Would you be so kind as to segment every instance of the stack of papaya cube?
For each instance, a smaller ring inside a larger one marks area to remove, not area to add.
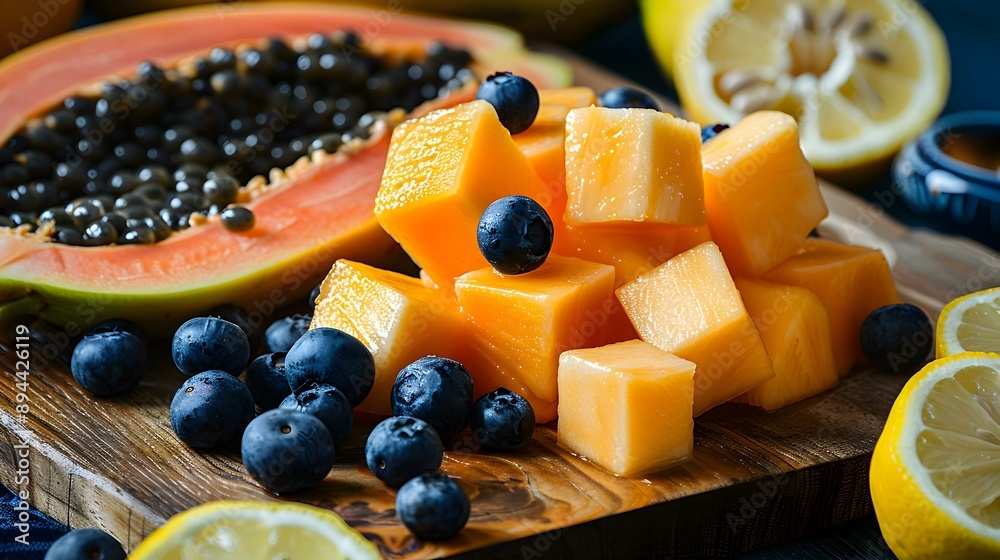
[[[731,400],[774,410],[828,390],[864,359],[860,346],[860,325],[871,310],[898,301],[887,263],[880,252],[809,237],[828,212],[812,169],[801,152],[796,121],[780,112],[756,112],[702,145],[699,125],[650,109],[598,108],[593,90],[579,87],[540,91],[541,107],[532,128],[511,137],[488,102],[475,101],[406,122],[394,130],[375,210],[376,219],[422,269],[420,279],[348,261],[338,261],[323,285],[312,325],[344,329],[367,345],[376,358],[376,385],[360,409],[388,416],[391,386],[401,367],[429,353],[462,361],[473,376],[477,396],[505,386],[531,402],[539,423],[557,420],[560,445],[617,474],[634,477],[691,457],[695,417]],[[487,205],[509,194],[532,197],[548,211],[556,230],[552,252],[538,270],[512,277],[493,270],[477,248],[476,226]]]

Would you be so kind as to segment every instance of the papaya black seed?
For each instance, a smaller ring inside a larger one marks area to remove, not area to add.
[[[62,228],[57,228],[53,237],[56,242],[68,245],[81,246],[85,245],[83,234],[78,229]]]
[[[127,218],[116,211],[103,215],[99,221],[108,223],[115,228],[116,232],[123,231],[126,227]]]
[[[160,241],[167,238],[173,233],[173,229],[157,214],[157,215],[150,216],[143,219],[143,223],[153,231],[157,241]]]
[[[220,218],[225,228],[231,231],[240,232],[251,230],[255,226],[256,218],[252,211],[244,207],[235,206],[224,209],[221,213]]]
[[[108,181],[108,187],[111,193],[124,193],[129,192],[135,188],[139,182],[131,171],[121,170],[112,174]]]
[[[159,210],[158,214],[161,220],[170,228],[175,231],[182,229],[180,226],[180,221],[182,214],[181,212],[175,209],[167,207]]]
[[[61,109],[52,112],[45,116],[44,121],[45,125],[56,132],[63,133],[73,133],[76,129],[75,121],[77,116],[75,112],[67,109]]]
[[[133,193],[129,193],[121,196],[122,197],[117,198],[114,204],[114,208],[118,210],[131,207],[140,206],[144,206],[149,202],[146,198],[140,195]]]
[[[218,175],[204,182],[202,190],[206,198],[213,204],[226,204],[235,201],[238,192],[239,186],[235,178],[228,175]]]
[[[84,232],[84,243],[91,246],[99,246],[111,244],[116,241],[118,237],[118,233],[114,226],[110,223],[105,221],[96,221],[89,225]]]
[[[64,208],[56,207],[52,208],[48,208],[39,215],[38,222],[40,225],[45,223],[52,222],[54,226],[73,226],[73,218],[66,212]]]
[[[91,112],[94,110],[94,100],[86,97],[78,96],[70,96],[63,100],[63,107],[77,114],[83,114]]]
[[[63,195],[52,179],[44,181],[37,181],[31,184],[29,188],[34,191],[36,198],[36,208],[43,208],[53,206],[62,202]]]
[[[65,162],[61,162],[56,165],[54,172],[55,180],[60,189],[75,193],[79,191],[88,180],[86,168],[81,165],[71,165]]]
[[[133,194],[141,196],[150,202],[156,201],[163,202],[166,195],[166,189],[162,184],[156,183],[148,182],[139,184],[133,191]]]
[[[103,206],[99,203],[93,202],[88,200],[73,207],[69,213],[78,229],[82,229],[91,223],[101,218],[105,213]]]
[[[142,183],[153,183],[162,186],[166,186],[170,180],[170,173],[166,167],[158,164],[148,164],[139,168],[136,174],[136,178]]]
[[[135,205],[133,206],[129,206],[119,209],[118,212],[129,219],[143,219],[155,215],[154,211],[147,205]]]
[[[145,158],[143,149],[137,144],[129,142],[121,144],[115,147],[113,152],[115,156],[124,168],[134,168],[144,163]]]
[[[126,227],[125,231],[118,238],[117,243],[122,244],[152,244],[156,242],[156,236],[154,231],[144,224],[141,223]]]
[[[31,174],[26,165],[25,164],[18,162],[8,164],[1,169],[0,170],[0,175],[3,182],[9,185],[15,185],[23,183],[31,179]]]

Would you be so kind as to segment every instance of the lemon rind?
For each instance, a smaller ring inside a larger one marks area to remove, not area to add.
[[[939,316],[936,334],[936,358],[942,358],[966,352],[957,337],[957,330],[966,311],[970,308],[980,304],[986,299],[1000,297],[1000,287],[968,294],[952,301],[944,307]]]
[[[292,503],[248,501],[218,501],[197,506],[175,515],[143,541],[129,557],[133,560],[158,560],[177,550],[192,536],[221,519],[229,518],[256,521],[265,526],[294,526],[313,531],[332,543],[348,558],[361,560],[382,558],[374,545],[332,512],[304,504]]]

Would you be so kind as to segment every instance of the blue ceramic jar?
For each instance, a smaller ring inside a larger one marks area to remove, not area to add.
[[[960,159],[956,154],[957,143],[984,142],[995,145],[973,145],[978,151],[995,154],[1000,159],[1000,111],[974,111],[951,114],[942,118],[902,150],[895,160],[892,171],[894,187],[911,210],[946,229],[981,239],[993,245],[1000,243],[1000,170],[981,167]]]

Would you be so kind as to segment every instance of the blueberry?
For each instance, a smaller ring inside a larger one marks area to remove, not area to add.
[[[146,340],[144,333],[139,326],[132,322],[124,319],[108,319],[95,325],[88,334],[95,334],[105,332],[111,332],[116,331],[127,332],[134,335],[145,344]]]
[[[198,317],[185,322],[176,332],[172,341],[172,354],[174,362],[180,371],[189,376],[209,370],[223,370],[237,377],[247,365],[250,354],[249,342],[245,333],[239,326],[223,319],[212,317]]]
[[[176,392],[170,406],[170,418],[173,429],[179,439],[194,448],[215,448],[237,443],[249,423],[254,417],[254,402],[250,390],[241,382],[227,372],[215,370],[201,373],[186,380]]]
[[[479,221],[477,233],[477,239],[480,250],[488,262],[498,271],[505,274],[522,274],[536,269],[543,264],[551,248],[554,237],[554,225],[546,212],[535,200],[522,196],[508,196],[495,201],[488,206]]]
[[[441,439],[436,431],[427,423],[419,419],[407,416],[396,416],[387,419],[378,424],[369,435],[365,448],[366,464],[373,474],[389,486],[398,487],[414,477],[427,472],[436,471],[441,465],[444,449]]]
[[[479,88],[476,98],[487,101],[495,108],[501,123],[512,134],[517,134],[529,128],[536,118],[540,103],[537,89],[530,81],[523,77],[507,72],[498,72],[486,78]]]
[[[290,493],[314,487],[322,481],[332,468],[335,458],[335,449],[330,433],[319,419],[307,413],[293,410],[275,409],[264,413],[252,421],[243,434],[242,443],[242,460],[250,476],[267,489],[277,494]]]
[[[418,538],[428,540],[448,538],[458,533],[467,523],[470,512],[470,503],[468,498],[456,482],[443,473],[425,473],[409,481],[400,488],[396,497],[396,511],[399,518],[407,528]]]
[[[109,396],[121,393],[130,389],[137,385],[147,369],[147,351],[142,341],[131,333],[122,331],[113,331],[86,335],[74,349],[71,360],[71,371],[74,378],[83,388],[97,396]]]
[[[864,354],[875,367],[886,373],[896,373],[908,376],[913,375],[923,366],[934,346],[934,331],[928,316],[919,308],[910,304],[903,303],[885,306],[874,310],[864,321],[861,331],[861,343]]]
[[[294,343],[305,334],[308,330],[311,319],[309,315],[296,314],[291,316],[280,319],[271,324],[267,329],[264,336],[265,345],[270,352],[288,352]]]
[[[659,105],[653,97],[644,92],[634,88],[623,86],[610,89],[601,94],[599,98],[599,103],[602,107],[611,108],[641,108],[659,110]]]
[[[365,399],[373,386],[375,378],[375,366],[372,354],[361,342],[344,332],[333,328],[320,327],[310,330],[297,341],[288,352],[285,361],[286,375],[293,390],[314,382],[318,384],[329,384],[341,390],[348,398],[353,408]]]
[[[470,423],[475,441],[487,448],[499,450],[513,450],[521,447],[530,440],[535,426],[535,414],[530,404],[524,397],[505,388],[500,388],[483,396],[474,403],[470,417]]]
[[[44,556],[44,560],[123,560],[127,557],[121,544],[114,537],[100,530],[87,528],[71,531],[62,536],[52,544]]]
[[[279,405],[279,409],[296,410],[308,413],[322,421],[330,433],[335,447],[339,447],[346,438],[353,424],[353,410],[349,401],[342,391],[330,385],[321,385],[313,384],[304,390],[288,395]]]
[[[217,306],[207,314],[212,317],[217,317],[234,324],[238,326],[243,330],[247,337],[252,355],[259,348],[261,340],[261,335],[260,331],[249,318],[248,314],[243,308],[229,304]]]
[[[308,304],[310,308],[314,310],[316,305],[316,301],[321,293],[322,283],[315,286],[310,293],[308,297]]]
[[[701,139],[703,143],[713,138],[731,126],[724,123],[716,123],[716,124],[705,126],[701,131]]]
[[[262,410],[268,410],[277,408],[285,397],[289,396],[292,392],[285,374],[284,362],[286,353],[281,352],[264,354],[258,357],[248,366],[245,378],[245,382],[250,391],[257,406]]]
[[[473,380],[463,365],[454,360],[433,356],[428,356],[417,360],[402,369],[394,382],[391,394],[391,405],[394,414],[398,416],[411,416],[429,423],[444,440],[450,439],[462,431],[468,423],[470,411],[473,403]]]

